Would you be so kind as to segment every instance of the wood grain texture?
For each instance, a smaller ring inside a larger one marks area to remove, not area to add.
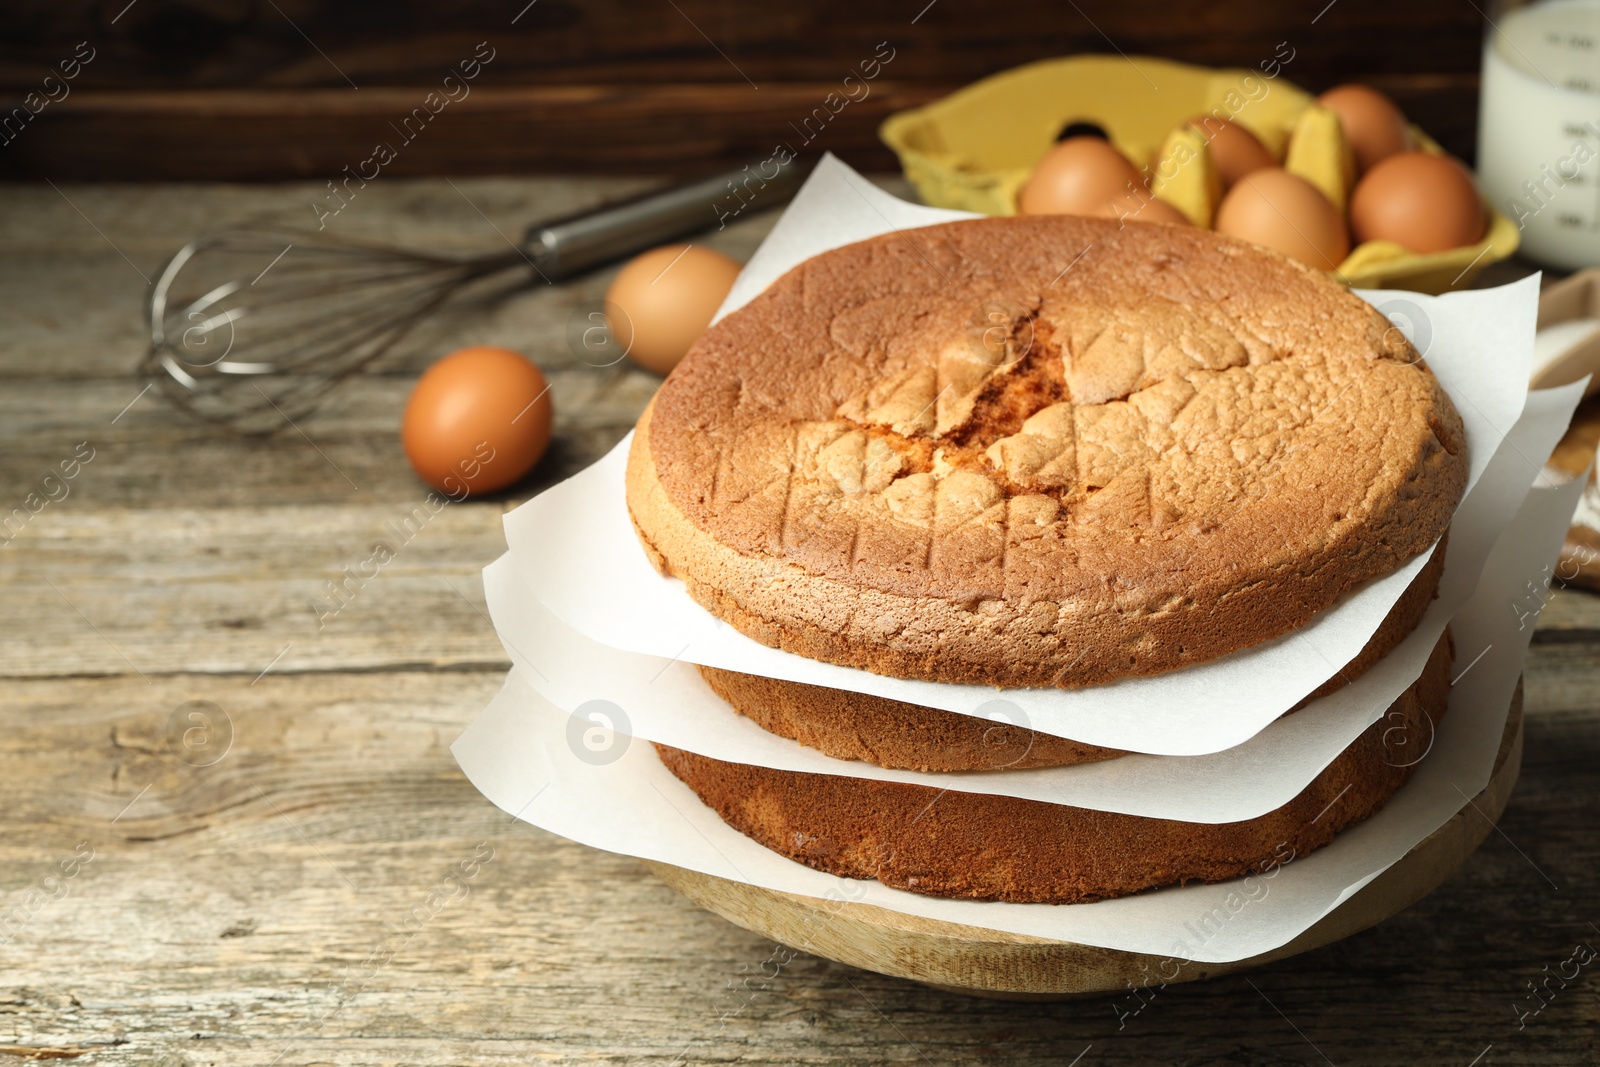
[[[400,18],[376,1],[278,0],[277,7],[243,0],[144,0],[112,22],[121,7],[90,0],[17,0],[7,8],[10,33],[0,67],[0,86],[24,87],[88,33],[109,44],[89,68],[127,87],[239,86],[347,87],[341,72],[362,87],[425,84],[489,36],[498,53],[490,68],[516,84],[562,85],[586,81],[625,84],[778,82],[834,79],[879,40],[891,39],[900,51],[893,63],[912,79],[964,82],[1007,64],[1078,51],[1185,54],[1197,63],[1251,65],[1288,34],[1308,40],[1303,55],[1308,81],[1337,79],[1350,71],[1476,73],[1483,30],[1481,14],[1445,0],[1397,4],[1374,0],[1342,0],[1332,9],[1297,10],[1258,0],[1151,11],[1112,0],[1079,0],[1071,6],[1028,0],[997,6],[918,2],[870,5],[828,0],[781,6],[678,0],[672,5],[636,5],[623,0],[541,0],[535,5],[469,0],[410,8]]]
[[[1251,974],[1162,990],[1120,1028],[1113,1000],[1051,1005],[984,1002],[800,955],[774,972],[774,945],[686,902],[630,859],[598,853],[506,819],[461,778],[447,747],[497,689],[507,662],[485,617],[475,572],[498,552],[502,510],[611,446],[654,388],[643,372],[585,367],[560,340],[569,310],[602,293],[608,274],[457,309],[302,425],[356,488],[292,433],[253,446],[189,426],[151,395],[111,422],[138,391],[140,278],[193,231],[265,210],[303,210],[316,186],[14,187],[0,206],[0,489],[12,506],[79,440],[99,449],[64,499],[38,512],[0,557],[0,1065],[36,1052],[109,1067],[348,1064],[1067,1064],[1139,1064],[1472,1063],[1550,1065],[1600,1060],[1600,988],[1589,967],[1518,1029],[1515,1008],[1600,923],[1600,709],[1600,598],[1561,589],[1551,594],[1527,664],[1525,772],[1498,831],[1437,892],[1369,932]],[[305,601],[422,494],[395,447],[395,424],[411,375],[450,347],[476,341],[522,346],[553,371],[559,448],[531,480],[500,498],[446,509],[322,630]],[[498,239],[468,199],[503,229],[643,184],[638,181],[399,181],[375,183],[338,221],[355,233],[462,249]],[[712,242],[746,256],[771,219],[749,219]],[[183,741],[190,701],[215,704],[206,747]]]
[[[1492,831],[1517,781],[1523,753],[1523,702],[1520,684],[1511,699],[1488,783],[1455,814],[1338,907],[1284,945],[1259,955],[1224,963],[1182,962],[1169,974],[1174,962],[1161,956],[986,929],[895,912],[874,906],[773,890],[653,861],[644,862],[655,875],[691,899],[742,927],[787,946],[883,974],[913,979],[941,989],[1004,1000],[1041,1001],[1105,998],[1138,989],[1138,996],[1174,985],[1250,971],[1350,937],[1413,905],[1451,876]]]
[[[0,136],[0,176],[13,178],[182,180],[329,177],[367,155],[374,141],[482,44],[494,55],[466,96],[390,164],[392,174],[505,174],[538,170],[661,173],[757,160],[883,44],[893,52],[868,97],[841,112],[812,147],[835,151],[863,168],[893,165],[875,130],[889,112],[935,99],[970,81],[1037,59],[1082,53],[1156,55],[1204,65],[1254,67],[1286,42],[1295,51],[1287,76],[1314,92],[1355,79],[1381,87],[1452,153],[1472,157],[1482,19],[1472,6],[1437,0],[1408,4],[1345,0],[1325,11],[1304,11],[1260,0],[1163,8],[1158,19],[1139,6],[1096,0],[1064,5],[1028,0],[1000,5],[915,2],[864,6],[828,0],[796,5],[739,5],[700,0],[638,5],[609,0],[493,4],[484,0],[406,7],[400,16],[383,4],[312,0],[267,4],[246,0],[143,0],[127,8],[96,0],[26,0],[7,9],[7,35],[0,49],[0,92],[6,115],[83,44],[94,52],[64,97]]]
[[[391,175],[511,174],[535,171],[703,175],[720,166],[748,165],[769,157],[780,142],[815,153],[829,150],[867,168],[893,167],[896,158],[877,138],[877,128],[891,113],[938,99],[958,85],[879,83],[865,100],[840,112],[816,138],[805,140],[788,124],[803,120],[840,86],[835,82],[766,85],[756,93],[747,84],[650,86],[584,85],[478,89],[408,143],[392,126],[421,105],[429,87],[289,90],[273,89],[86,91],[72,95],[0,153],[0,178],[33,179],[250,180],[317,177],[338,180],[344,167],[360,165],[380,142],[393,146],[397,156],[383,169]]]

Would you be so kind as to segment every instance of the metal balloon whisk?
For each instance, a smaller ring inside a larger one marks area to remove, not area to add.
[[[177,252],[152,283],[147,306],[151,345],[139,369],[157,380],[177,406],[202,419],[245,432],[273,432],[312,410],[335,385],[371,364],[450,297],[473,282],[520,266],[536,281],[556,282],[655,245],[702,230],[733,214],[780,205],[793,195],[804,175],[792,161],[778,167],[775,177],[761,177],[748,168],[529,228],[519,246],[478,256],[453,256],[364,243],[317,232],[261,227],[228,230],[192,241]]]
[[[251,433],[273,430],[310,411],[334,385],[370,364],[464,284],[522,262],[521,252],[463,259],[364,245],[293,230],[231,230],[190,242],[177,252],[152,284],[148,311],[152,342],[141,371],[155,375],[175,404],[198,417]]]

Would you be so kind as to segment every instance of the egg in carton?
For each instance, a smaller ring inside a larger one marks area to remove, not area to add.
[[[1284,46],[1254,69],[1211,69],[1148,57],[1077,56],[1037,62],[986,78],[930,105],[892,115],[879,131],[926,203],[995,215],[1017,214],[1018,195],[1065,125],[1078,121],[1103,128],[1112,146],[1130,160],[1146,162],[1148,192],[1197,225],[1213,226],[1226,188],[1216,156],[1222,140],[1189,120],[1210,118],[1247,132],[1281,169],[1313,186],[1341,212],[1348,208],[1357,179],[1356,154],[1336,113],[1281,76],[1294,51]],[[1350,285],[1367,288],[1404,288],[1433,293],[1467,284],[1484,266],[1513,254],[1520,238],[1514,222],[1481,203],[1485,223],[1480,238],[1442,251],[1419,253],[1384,239],[1359,242],[1327,268]],[[1443,151],[1425,132],[1413,126],[1408,128],[1414,149],[1438,156]]]

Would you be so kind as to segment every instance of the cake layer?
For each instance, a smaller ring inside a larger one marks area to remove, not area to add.
[[[1000,706],[979,717],[866,694],[698,665],[703,678],[733,709],[768,730],[838,758],[863,761],[886,767],[925,771],[974,771],[1062,766],[1111,759],[1124,754],[1121,750],[1091,745],[1031,729],[1018,709]],[[1442,544],[1397,602],[1362,651],[1295,709],[1354,680],[1406,638],[1418,624],[1435,595],[1444,564],[1446,545]],[[997,700],[1004,701],[1005,692],[996,692]]]
[[[1295,630],[1360,583],[1391,572],[1435,542],[1448,524],[1468,474],[1461,422],[1447,395],[1404,336],[1373,308],[1324,275],[1252,246],[1196,229],[1058,216],[972,220],[888,234],[808,259],[707,332],[660,389],[635,436],[628,467],[628,507],[649,556],[709,610],[757,640],[807,656],[902,677],[1015,686],[1082,686],[1184,668]]]
[[[924,786],[794,772],[723,762],[657,744],[663,764],[733,827],[772,850],[819,870],[934,896],[1039,903],[1076,903],[1121,896],[1165,885],[1227,880],[1324,846],[1341,830],[1378,812],[1424,757],[1448,704],[1453,645],[1446,630],[1417,682],[1295,798],[1267,815],[1236,823],[1201,824],[1126,815],[993,795],[938,790]]]

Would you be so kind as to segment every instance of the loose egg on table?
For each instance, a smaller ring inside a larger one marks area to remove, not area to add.
[[[1402,112],[1383,94],[1366,86],[1348,83],[1332,89],[1317,97],[1317,103],[1332,110],[1339,116],[1340,124],[1356,158],[1357,169],[1363,174],[1391,155],[1409,150],[1412,146],[1409,126]]]
[[[495,491],[515,483],[531,470],[545,452],[551,439],[553,407],[544,375],[531,361],[510,349],[476,345],[451,353],[430,367],[417,382],[406,405],[400,434],[408,461],[423,480],[455,500]]]
[[[1450,157],[1413,150],[1386,157],[1361,179],[1351,196],[1350,223],[1358,241],[1389,240],[1415,253],[1433,253],[1475,243],[1481,239],[1488,221],[1483,203],[1467,170]]]
[[[1114,147],[1100,137],[1086,135],[1071,137],[1055,145],[1038,164],[1018,195],[1018,211],[1022,214],[1116,215],[1107,205],[1144,190],[1144,178],[1138,169]]]
[[[1225,196],[1218,209],[1215,228],[1218,232],[1270,248],[1315,268],[1328,271],[1337,268],[1349,251],[1349,236],[1340,211],[1311,183],[1278,167],[1259,169],[1241,179]]]
[[[669,245],[643,253],[625,265],[612,283],[604,300],[613,339],[636,364],[660,374],[669,374],[704,330],[731,289],[742,266],[736,261],[714,250],[692,245]]]

